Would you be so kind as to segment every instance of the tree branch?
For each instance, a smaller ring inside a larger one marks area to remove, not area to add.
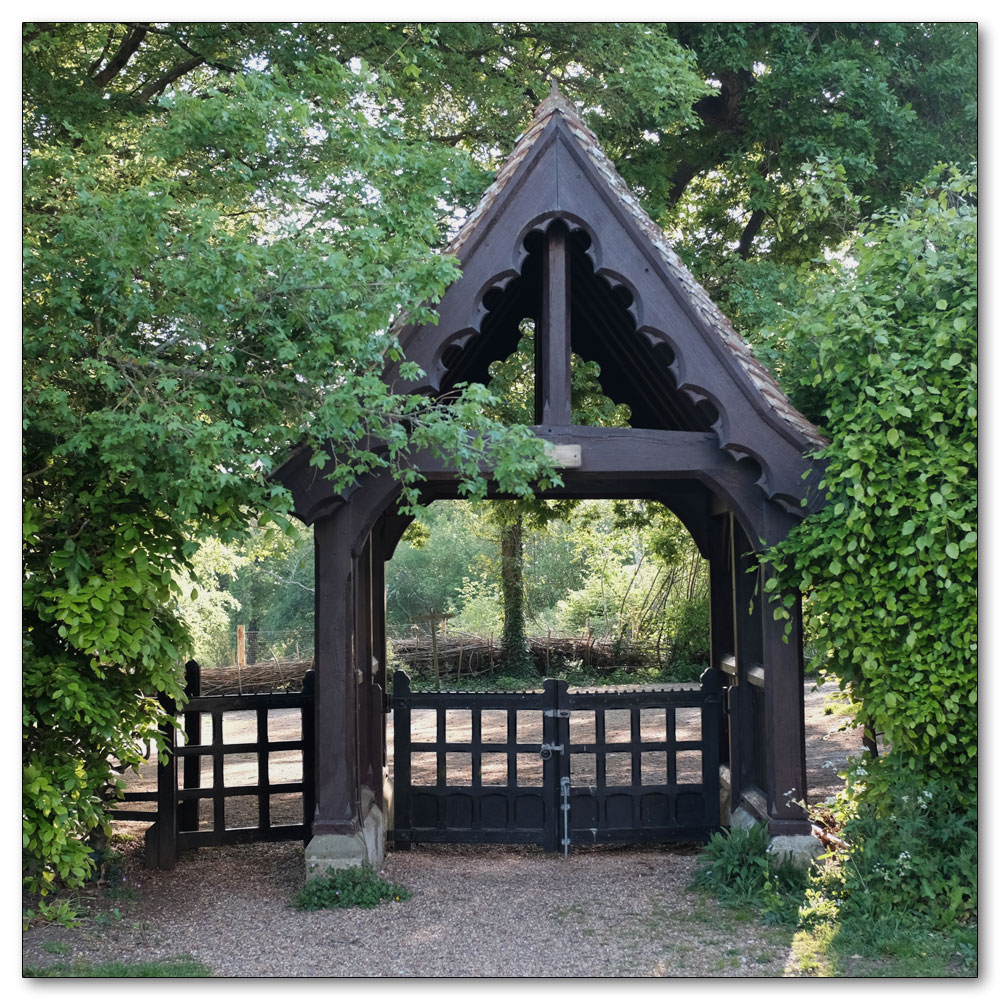
[[[690,181],[698,174],[698,168],[683,160],[676,168],[671,179],[671,186],[668,198],[669,204],[673,207],[678,203]]]
[[[108,31],[107,40],[101,53],[93,63],[88,67],[87,74],[89,76],[95,74],[104,60],[114,40],[115,34],[115,29],[112,25]]]
[[[741,236],[737,250],[740,257],[745,260],[749,258],[752,243],[754,239],[759,232],[765,217],[765,212],[761,209],[756,209],[751,215],[749,220]]]
[[[146,27],[148,31],[165,36],[170,39],[177,45],[192,56],[196,56],[200,58],[208,65],[214,68],[230,73],[237,73],[237,68],[229,65],[209,58],[186,42],[174,32],[147,24]]]
[[[104,87],[124,68],[142,43],[149,27],[147,24],[136,24],[131,26],[133,30],[124,39],[115,55],[108,64],[93,80],[98,87]]]
[[[161,93],[173,82],[206,62],[204,57],[197,55],[174,67],[155,81],[147,85],[137,97],[137,101],[145,103]]]

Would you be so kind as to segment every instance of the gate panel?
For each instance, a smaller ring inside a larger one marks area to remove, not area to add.
[[[554,761],[539,759],[547,731],[543,711],[553,697],[550,681],[543,692],[490,693],[412,692],[408,676],[399,670],[394,674],[392,704],[394,716],[394,827],[390,835],[396,846],[405,849],[413,842],[494,843],[546,844],[554,840],[556,828],[555,808],[547,791],[554,773]],[[484,711],[498,711],[506,714],[506,736],[484,743],[481,720]],[[470,739],[455,739],[449,732],[448,712],[469,712],[471,719]],[[413,715],[422,709],[435,712],[432,740],[415,737]],[[528,740],[519,731],[529,714],[540,739]]]
[[[180,851],[203,846],[252,842],[309,841],[314,809],[314,719],[315,677],[311,670],[304,675],[302,692],[200,696],[197,663],[188,663],[188,700],[184,708],[185,739],[182,746],[171,723],[162,731],[170,752],[166,762],[157,765],[157,792],[127,794],[126,801],[156,801],[156,813],[113,809],[113,818],[155,820],[146,832],[146,861],[149,868],[173,869]],[[223,726],[227,713],[250,713],[254,720],[254,739],[244,743],[225,742]],[[270,729],[269,711],[298,710],[300,735],[292,739],[277,739]],[[226,803],[237,797],[255,799],[255,824],[235,826],[226,819]],[[285,796],[299,800],[301,822],[276,822],[271,809],[271,796]],[[226,784],[226,759],[253,760],[255,777],[249,782]],[[301,776],[293,780],[275,781],[274,768],[287,760],[289,754],[301,761]],[[211,816],[203,829],[199,821],[199,802],[211,803]],[[207,744],[203,739],[202,714],[210,717],[211,739]],[[211,782],[203,786],[203,763],[211,761]],[[177,708],[168,700],[164,705],[172,716]]]
[[[412,692],[407,674],[396,671],[393,696],[395,801],[393,843],[405,849],[413,842],[538,844],[554,852],[570,843],[626,842],[630,843],[704,840],[719,827],[719,737],[721,694],[715,672],[706,670],[701,686],[645,692],[569,692],[565,681],[546,680],[542,692],[494,693]],[[505,712],[505,737],[483,737],[483,712]],[[470,727],[457,735],[450,728],[449,713],[469,712]],[[414,733],[413,712],[434,712],[432,725]],[[535,726],[526,736],[526,715]]]
[[[570,711],[569,737],[565,754],[570,776],[570,838],[573,844],[611,842],[633,843],[702,840],[719,827],[719,761],[718,738],[722,698],[714,672],[707,670],[700,687],[646,692],[567,692],[566,704]],[[590,729],[591,738],[580,738],[575,734]]]

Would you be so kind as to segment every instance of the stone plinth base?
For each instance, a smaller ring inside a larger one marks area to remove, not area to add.
[[[769,852],[802,867],[808,867],[812,860],[824,852],[824,847],[818,839],[809,834],[772,835],[768,848]],[[757,816],[741,805],[731,815],[731,827],[747,829],[760,821]]]
[[[815,837],[805,834],[798,835],[781,835],[772,837],[768,848],[768,852],[801,867],[806,868],[817,857],[825,851],[823,844]]]
[[[326,870],[360,866],[366,862],[377,868],[381,865],[385,855],[387,824],[382,811],[374,802],[374,797],[368,789],[364,789],[362,799],[364,818],[358,831],[352,834],[320,834],[311,839],[305,850],[306,879],[322,875]]]

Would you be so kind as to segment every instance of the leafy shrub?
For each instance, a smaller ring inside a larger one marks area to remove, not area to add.
[[[329,870],[323,874],[310,879],[295,898],[293,904],[296,909],[311,910],[358,907],[363,908],[373,908],[383,901],[398,901],[408,899],[413,895],[406,887],[388,882],[379,876],[371,865],[366,862],[359,866]]]
[[[49,901],[41,899],[36,902],[37,908],[31,907],[22,910],[22,929],[26,930],[30,926],[35,924],[48,923],[58,924],[68,928],[79,926],[80,916],[76,906],[67,899]]]
[[[763,910],[767,921],[774,923],[794,924],[798,918],[798,908],[808,880],[808,871],[788,859],[769,852],[770,833],[766,824],[758,823],[748,828],[731,827],[713,835],[699,858],[693,884],[697,888],[709,891],[725,904],[752,906]]]
[[[963,804],[955,788],[941,781],[917,782],[910,773],[892,774],[897,768],[889,758],[883,764],[867,760],[853,770],[854,780],[875,777],[884,786],[874,802],[858,795],[856,786],[841,796],[836,808],[843,823],[841,835],[849,847],[839,853],[837,866],[828,868],[819,883],[825,896],[836,903],[841,922],[883,927],[913,924],[914,919],[943,929],[975,918],[977,910],[977,861],[978,843],[976,810]]]

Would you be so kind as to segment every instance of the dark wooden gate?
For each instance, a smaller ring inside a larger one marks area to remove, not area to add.
[[[149,802],[155,804],[155,812],[126,807],[112,810],[113,819],[154,820],[145,837],[146,865],[151,868],[173,869],[180,851],[201,846],[262,841],[309,840],[314,809],[314,673],[310,669],[304,677],[302,691],[236,695],[201,696],[199,667],[193,661],[187,665],[187,700],[183,713],[184,742],[181,746],[171,724],[163,732],[171,751],[166,762],[157,765],[157,791],[125,793],[125,803]],[[269,712],[290,709],[301,712],[301,734],[296,739],[271,739]],[[236,712],[250,712],[256,722],[254,739],[236,743],[225,741],[224,716]],[[271,755],[290,752],[301,754],[301,778],[293,781],[271,781]],[[301,800],[301,822],[272,822],[271,796],[294,796]],[[255,761],[256,780],[235,784],[226,784],[226,757]],[[227,803],[237,797],[255,799],[255,808],[251,809],[255,821],[235,823],[227,817]],[[202,714],[210,718],[210,741],[203,741]],[[208,817],[199,818],[199,804],[203,799],[212,803]],[[171,702],[164,702],[168,714],[176,712]],[[205,759],[211,762],[208,769],[201,766]]]
[[[413,692],[405,672],[396,671],[391,702],[394,719],[394,819],[390,839],[403,850],[418,842],[537,844],[550,851],[567,850],[572,843],[702,841],[719,828],[719,732],[722,699],[716,672],[707,670],[700,686],[625,692],[569,691],[565,681],[546,680],[542,691],[509,693]]]

